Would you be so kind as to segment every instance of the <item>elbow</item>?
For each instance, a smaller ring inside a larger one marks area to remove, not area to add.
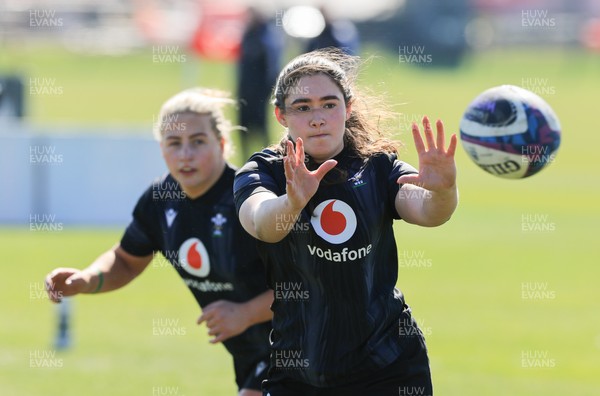
[[[448,218],[434,219],[430,218],[410,219],[404,218],[403,220],[408,223],[424,227],[432,228],[440,226],[444,224],[448,221],[449,221],[451,217],[446,217]]]
[[[451,210],[447,210],[442,212],[430,213],[423,211],[413,223],[422,226],[431,228],[440,226],[446,223],[451,219],[456,207],[455,205]]]
[[[431,228],[440,226],[444,224],[450,220],[452,216],[451,215],[449,216],[444,218],[436,219],[430,219],[426,220],[423,224],[420,224],[425,227],[429,227]]]
[[[437,227],[442,225],[446,223],[450,220],[456,209],[458,205],[458,196],[456,195],[453,199],[442,204],[435,208],[433,208],[430,206],[423,206],[421,213],[422,225],[428,227]]]
[[[285,236],[282,236],[276,233],[261,232],[261,230],[255,230],[256,232],[255,238],[263,242],[270,243],[277,243],[281,241]]]

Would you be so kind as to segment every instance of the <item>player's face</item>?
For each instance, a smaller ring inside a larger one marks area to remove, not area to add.
[[[295,86],[290,89],[290,93],[285,100],[285,111],[275,108],[276,117],[281,124],[288,128],[288,133],[294,141],[299,137],[303,140],[306,153],[313,157],[316,161],[321,162],[331,158],[341,152],[344,146],[343,139],[345,131],[345,122],[350,116],[351,106],[345,104],[342,92],[329,76],[322,74],[302,77]]]
[[[212,128],[210,116],[193,113],[178,113],[171,116],[163,128],[165,130],[160,144],[162,153],[170,173],[178,182],[188,197],[195,198],[204,194],[219,178],[224,170],[225,160],[223,156],[224,140],[218,137]]]

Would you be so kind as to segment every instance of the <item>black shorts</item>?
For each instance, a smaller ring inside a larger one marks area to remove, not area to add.
[[[268,354],[257,359],[255,353],[250,356],[242,356],[238,355],[233,357],[236,383],[238,387],[238,390],[247,389],[261,391],[261,382],[267,378],[269,364],[269,356]]]
[[[263,396],[270,396],[407,396],[412,395],[433,396],[433,389],[426,346],[423,335],[416,323],[410,316],[410,311],[401,315],[408,315],[407,319],[411,325],[404,333],[407,338],[406,347],[402,355],[393,363],[377,371],[358,375],[348,383],[334,388],[324,388],[316,387],[288,379],[273,380],[269,379],[263,383]]]

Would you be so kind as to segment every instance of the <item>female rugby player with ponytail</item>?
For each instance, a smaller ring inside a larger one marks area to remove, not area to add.
[[[271,366],[268,379],[263,385],[264,396],[348,395],[365,396],[432,395],[433,390],[425,342],[400,291],[395,288],[398,275],[397,247],[392,226],[394,218],[429,227],[441,225],[450,218],[458,203],[454,156],[457,140],[453,134],[447,148],[442,121],[437,121],[435,135],[427,118],[423,118],[424,138],[417,124],[411,129],[419,158],[419,171],[398,159],[396,145],[379,131],[375,103],[357,94],[354,85],[359,60],[335,50],[309,52],[292,60],[280,73],[274,92],[275,116],[286,132],[281,143],[255,154],[235,175],[234,196],[241,222],[245,229],[259,240],[259,251],[266,266],[269,285],[275,291],[271,340]]]

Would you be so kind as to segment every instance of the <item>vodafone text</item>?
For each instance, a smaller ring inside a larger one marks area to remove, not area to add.
[[[355,261],[353,260],[364,258],[371,252],[372,246],[370,243],[368,246],[363,247],[356,250],[349,250],[346,246],[339,252],[332,251],[331,249],[324,250],[315,246],[307,245],[310,254],[314,256],[315,255],[320,258],[324,258],[329,261],[338,262]]]
[[[233,291],[234,287],[232,283],[228,282],[223,283],[221,282],[212,282],[209,280],[202,281],[198,281],[193,279],[183,279],[187,286],[198,290],[202,292],[214,292]]]

